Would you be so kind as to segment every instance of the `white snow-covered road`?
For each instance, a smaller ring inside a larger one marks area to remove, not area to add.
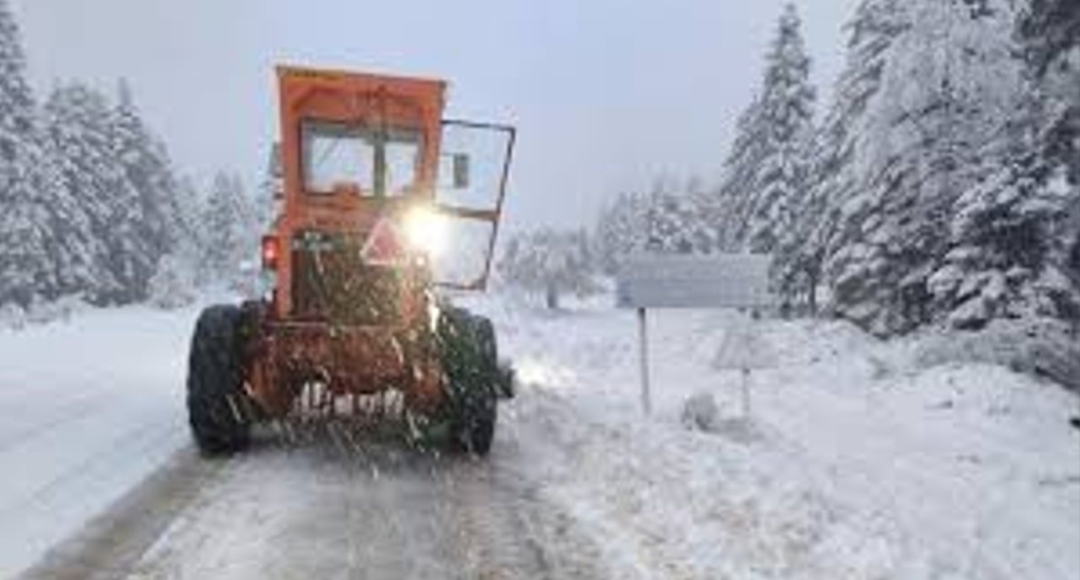
[[[41,556],[49,547],[64,539],[162,464],[179,447],[187,443],[186,422],[183,413],[183,376],[189,333],[196,311],[164,313],[145,308],[81,312],[68,321],[29,327],[21,331],[0,331],[0,578],[9,577]]]
[[[513,453],[504,446],[489,460],[415,453],[389,442],[367,441],[356,448],[343,448],[325,431],[302,443],[283,445],[278,438],[261,438],[249,452],[223,461],[205,461],[192,452],[181,452],[160,472],[75,537],[56,549],[25,575],[29,578],[195,578],[266,579],[307,578],[609,578],[581,537],[576,537],[555,505],[544,505],[537,490],[513,468]]]
[[[920,338],[885,345],[842,323],[757,322],[757,335],[776,352],[777,366],[753,376],[754,409],[751,423],[738,423],[738,375],[710,365],[736,319],[719,313],[658,312],[652,319],[655,414],[644,421],[638,407],[634,318],[597,302],[554,314],[499,296],[468,300],[466,305],[492,317],[523,384],[517,398],[502,405],[494,450],[487,460],[422,455],[377,439],[349,452],[330,434],[296,446],[265,435],[250,453],[223,461],[203,461],[188,447],[182,402],[183,367],[194,310],[169,315],[138,309],[86,313],[67,323],[0,335],[0,401],[17,419],[0,426],[0,470],[9,475],[0,485],[0,546],[0,577],[24,568],[66,537],[32,572],[30,577],[226,578],[359,577],[414,578],[1039,578],[1073,580],[1080,570],[1080,434],[1066,422],[1078,399],[1053,385],[992,366],[965,364],[920,368]],[[678,419],[686,398],[702,392],[717,398],[723,422],[715,432],[690,431]],[[55,366],[40,352],[45,345],[70,362]],[[19,397],[20,390],[33,388],[36,398]]]

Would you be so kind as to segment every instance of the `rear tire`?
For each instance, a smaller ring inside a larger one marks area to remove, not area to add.
[[[437,330],[443,369],[446,376],[452,443],[459,450],[483,456],[490,451],[497,420],[497,394],[500,377],[494,331],[490,322],[485,318],[473,315],[463,309],[452,308],[442,311]]]
[[[240,309],[229,304],[206,308],[199,317],[191,345],[187,383],[187,403],[192,434],[201,452],[208,455],[228,454],[245,449],[250,441],[250,410],[254,407],[243,387],[243,371],[240,359],[240,345],[239,329],[243,317]]]

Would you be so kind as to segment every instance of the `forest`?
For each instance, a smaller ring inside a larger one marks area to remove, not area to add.
[[[786,313],[844,318],[881,337],[899,336],[927,326],[976,331],[1009,320],[1074,343],[1080,305],[1080,8],[1071,0],[863,0],[846,23],[846,62],[825,103],[810,79],[811,66],[795,4],[788,4],[777,20],[754,97],[738,119],[735,139],[716,158],[724,176],[716,183],[661,174],[649,185],[613,196],[593,226],[572,232],[540,227],[503,241],[497,269],[505,283],[544,295],[553,307],[562,293],[587,294],[603,287],[596,278],[616,273],[621,257],[636,252],[681,253],[750,252],[772,255],[773,286]],[[115,96],[78,81],[60,83],[43,99],[30,88],[18,26],[6,2],[0,1],[0,266],[0,313],[14,321],[40,306],[73,299],[95,305],[118,305],[150,300],[165,305],[186,303],[200,286],[250,286],[260,231],[271,218],[272,178],[256,175],[257,192],[246,192],[239,174],[223,170],[203,192],[173,164],[163,140],[142,118],[133,89],[121,78]]]
[[[1080,303],[1080,4],[1066,0],[1008,0],[916,1],[867,0],[860,3],[847,26],[846,64],[826,103],[812,84],[797,11],[790,3],[778,20],[756,94],[738,120],[737,134],[723,163],[725,177],[716,184],[664,175],[642,190],[625,192],[609,203],[591,232],[534,232],[510,242],[504,270],[512,283],[547,293],[582,293],[592,286],[580,282],[598,272],[615,273],[621,257],[636,252],[685,253],[754,252],[773,256],[773,286],[787,311],[845,318],[882,337],[896,336],[929,326],[978,331],[999,320],[1024,321],[1066,336],[1075,336]],[[547,264],[547,276],[515,262]]]

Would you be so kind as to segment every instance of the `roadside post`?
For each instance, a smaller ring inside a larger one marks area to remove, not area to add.
[[[740,385],[742,404],[742,416],[745,421],[751,419],[751,390],[750,385],[751,371],[775,367],[777,361],[775,353],[768,342],[761,340],[745,320],[725,335],[723,343],[712,364],[713,368],[719,370],[737,370],[741,376]]]
[[[645,415],[651,414],[651,403],[649,377],[648,355],[647,320],[646,309],[640,306],[637,310],[639,337],[639,369],[641,380],[641,393],[642,405]]]
[[[637,310],[642,408],[645,415],[651,414],[651,401],[648,353],[647,308],[719,309],[724,308],[760,308],[770,306],[772,302],[768,287],[769,256],[750,254],[719,254],[698,256],[638,254],[626,258],[618,273],[616,283],[616,307]],[[748,396],[744,404],[749,405]]]

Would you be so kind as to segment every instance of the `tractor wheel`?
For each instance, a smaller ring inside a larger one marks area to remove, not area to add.
[[[499,362],[496,336],[494,326],[488,318],[481,316],[473,316],[476,323],[476,331],[485,360],[490,361],[492,371],[496,379],[494,386],[497,398],[512,398],[514,394],[514,373],[510,365]]]
[[[187,402],[190,424],[194,438],[201,452],[210,455],[227,454],[245,449],[250,440],[250,411],[254,407],[243,387],[243,371],[240,359],[239,331],[242,319],[241,309],[230,305],[220,305],[206,308],[199,317],[191,345],[187,383]]]
[[[489,321],[482,317],[472,315],[463,309],[451,308],[442,312],[437,330],[443,368],[447,381],[448,404],[452,442],[460,450],[479,455],[487,455],[492,443],[497,416],[497,393],[499,374],[494,331]]]
[[[470,427],[468,451],[484,455],[488,454],[494,435],[494,431],[497,418],[497,403],[501,376],[498,361],[496,338],[493,326],[489,319],[481,316],[472,316],[474,333],[484,377],[483,381],[484,387],[473,396],[466,399],[473,407],[464,415]]]

